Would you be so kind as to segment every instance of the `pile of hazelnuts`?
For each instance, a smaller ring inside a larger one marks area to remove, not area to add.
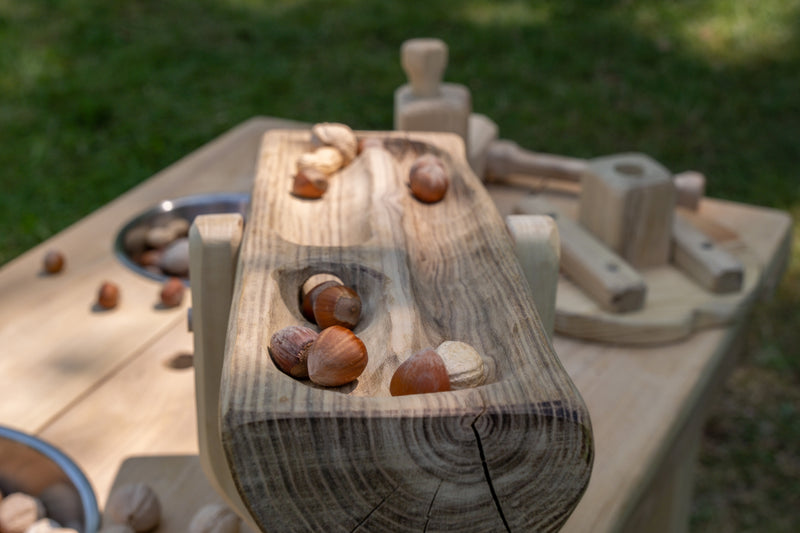
[[[300,310],[304,317],[319,328],[320,332],[307,326],[293,325],[277,331],[270,337],[269,352],[277,367],[288,375],[298,379],[309,379],[317,385],[332,387],[346,385],[359,377],[368,364],[367,346],[352,331],[360,320],[362,305],[361,300],[356,291],[330,276],[327,280],[319,281],[322,277],[311,277],[302,287],[299,299]]]
[[[291,191],[294,196],[305,199],[318,199],[323,197],[327,190],[331,177],[338,171],[349,164],[358,155],[368,148],[383,147],[383,140],[373,137],[357,138],[354,132],[346,125],[338,123],[319,123],[312,126],[311,137],[312,151],[301,154],[297,161]],[[410,169],[408,186],[412,195],[422,203],[436,203],[443,199],[448,189],[450,178],[447,167],[439,156],[429,153],[420,156],[414,161]]]

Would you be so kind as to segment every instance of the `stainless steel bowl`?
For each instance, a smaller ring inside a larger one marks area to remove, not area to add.
[[[250,193],[214,193],[208,194],[188,196],[170,200],[166,200],[136,216],[124,225],[118,232],[114,242],[114,251],[116,256],[125,266],[142,275],[158,281],[165,281],[168,276],[163,274],[151,271],[139,265],[135,260],[134,255],[141,252],[138,236],[154,227],[167,224],[171,219],[182,218],[191,223],[197,215],[228,213],[240,213],[246,218],[250,203]]]
[[[100,527],[100,515],[96,498],[90,483],[77,465],[61,451],[38,438],[16,430],[0,426],[0,490],[5,495],[15,492],[23,492],[42,500],[47,511],[47,516],[67,527],[72,527],[83,533],[95,533]]]

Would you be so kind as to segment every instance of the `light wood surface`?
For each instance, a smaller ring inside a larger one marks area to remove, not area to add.
[[[192,369],[173,369],[165,363],[192,353],[192,335],[186,329],[185,308],[167,312],[153,310],[159,284],[139,285],[145,313],[157,314],[162,326],[133,337],[126,333],[127,324],[115,324],[113,347],[87,364],[60,364],[58,355],[66,328],[51,329],[49,323],[71,320],[76,310],[90,306],[98,275],[107,276],[118,267],[110,252],[114,231],[132,216],[166,198],[208,191],[245,191],[252,185],[257,148],[266,129],[305,125],[266,118],[249,120],[0,269],[0,338],[4,345],[0,390],[16,392],[0,406],[0,423],[35,432],[70,455],[89,477],[102,507],[115,481],[146,479],[150,484],[175,488],[158,494],[183,518],[165,521],[158,533],[180,533],[202,503],[219,498],[202,479],[197,446],[194,377]],[[692,440],[698,439],[706,411],[733,363],[742,323],[737,321],[727,326],[698,331],[680,342],[644,347],[609,345],[583,341],[557,334],[552,342],[557,355],[585,400],[591,416],[596,453],[588,488],[561,531],[686,531],[686,510],[692,494],[685,490],[694,459]],[[791,221],[787,214],[774,210],[705,198],[696,215],[704,231],[720,243],[739,239],[761,263],[760,286],[766,291],[774,289],[788,260]],[[42,254],[53,246],[67,254],[67,270],[58,278],[38,278]],[[524,188],[490,184],[488,188],[502,215],[508,215],[526,193]],[[26,295],[37,293],[45,299],[68,289],[85,296],[59,307]],[[81,349],[99,353],[104,333],[92,328],[82,340]],[[669,520],[679,524],[671,529],[653,513],[653,501],[673,503]],[[40,390],[37,380],[51,372],[60,387]],[[119,363],[105,367],[105,358],[115,358]],[[151,460],[159,467],[149,468],[139,462]],[[546,178],[535,182],[547,188]],[[123,283],[123,297],[131,290]]]
[[[332,178],[322,200],[304,200],[289,194],[288,184],[299,156],[310,149],[308,133],[279,131],[265,135],[239,262],[221,388],[221,409],[223,442],[237,485],[253,516],[263,529],[287,531],[368,529],[386,531],[415,529],[472,531],[557,529],[576,503],[588,480],[592,457],[591,432],[583,404],[558,361],[543,330],[502,218],[466,160],[463,143],[456,135],[439,133],[375,133],[385,148],[370,148]],[[326,390],[290,378],[275,367],[265,349],[271,334],[287,326],[304,323],[296,298],[307,277],[320,273],[333,273],[362,297],[362,318],[354,331],[367,347],[370,362],[354,384]],[[495,369],[485,385],[472,389],[391,398],[388,383],[399,364],[424,347],[434,347],[447,340],[463,341],[475,348]],[[442,158],[452,180],[443,201],[432,204],[419,203],[407,190],[410,165],[423,154],[434,154]]]

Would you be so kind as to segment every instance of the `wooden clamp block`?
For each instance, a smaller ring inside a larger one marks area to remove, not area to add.
[[[555,321],[556,294],[559,274],[560,254],[560,242],[557,224],[552,217],[541,215],[510,215],[504,220],[514,242],[515,252],[533,293],[533,299],[549,340],[553,337]]]
[[[549,215],[556,221],[561,242],[561,268],[567,276],[605,310],[613,312],[626,312],[638,310],[644,306],[647,288],[644,280],[627,262],[612,251],[587,231],[545,200],[538,197],[532,197],[520,203],[516,209],[527,214]]]
[[[410,39],[403,43],[401,50],[402,65],[410,82],[398,88],[394,96],[394,130],[413,131],[450,132],[458,134],[469,147],[469,122],[472,106],[470,90],[460,84],[440,83],[447,64],[448,51],[447,46],[441,39]]]
[[[676,213],[673,228],[673,255],[672,262],[703,287],[712,292],[719,293],[737,292],[742,288],[744,276],[744,268],[741,262],[725,250],[715,245],[710,237],[700,230],[696,228],[680,213]]]
[[[672,223],[675,206],[675,188],[669,171],[656,161],[644,154],[628,153],[603,157],[591,160],[581,180],[581,191],[579,203],[579,220],[582,225],[609,247],[636,268],[643,268],[663,265],[668,262],[670,254]]]

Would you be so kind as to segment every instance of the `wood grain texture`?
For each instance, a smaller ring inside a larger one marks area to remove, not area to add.
[[[303,531],[505,530],[555,530],[567,519],[588,481],[593,455],[590,426],[585,407],[543,332],[505,226],[486,191],[466,165],[461,139],[447,134],[385,133],[385,149],[371,148],[332,178],[327,194],[319,201],[302,200],[288,194],[296,157],[310,148],[308,132],[269,132],[263,140],[251,211],[240,256],[221,387],[222,440],[240,492],[262,530]],[[271,333],[285,326],[304,323],[297,304],[298,290],[308,275],[331,272],[358,291],[363,301],[363,318],[355,330],[371,354],[364,374],[352,385],[326,390],[287,377],[274,366],[265,348]],[[475,389],[392,398],[387,385],[395,368],[419,348],[438,345],[443,340],[461,340],[474,346],[495,369],[487,384]],[[419,203],[408,194],[406,181],[410,165],[419,154],[432,152],[443,157],[452,173],[452,182],[444,201],[430,205]]]
[[[759,287],[763,263],[751,248],[752,243],[745,244],[741,239],[730,239],[731,229],[725,231],[713,218],[704,225],[718,228],[716,233],[727,236],[728,240],[713,243],[740,261],[744,269],[743,289],[735,293],[719,294],[710,292],[685,275],[681,270],[670,264],[660,267],[639,270],[648,288],[646,304],[641,310],[625,313],[610,313],[599,305],[575,283],[563,276],[559,281],[556,309],[556,331],[565,335],[596,341],[631,344],[655,344],[683,339],[699,329],[730,324],[742,315]],[[571,218],[577,217],[578,202],[576,198],[564,195],[541,195],[562,213]],[[515,210],[521,213],[539,213],[541,199],[533,196],[519,202]],[[701,211],[695,216],[701,219],[708,217]]]

